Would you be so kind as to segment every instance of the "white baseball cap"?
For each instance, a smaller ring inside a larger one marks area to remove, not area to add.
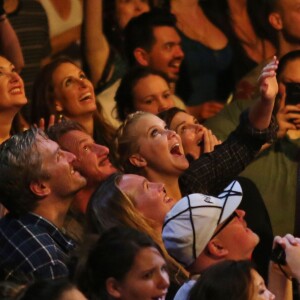
[[[204,195],[199,193],[191,194],[178,201],[166,216],[163,227],[162,236],[165,246],[169,254],[179,262],[186,267],[190,266],[202,252],[212,237],[218,225],[222,223],[233,214],[239,205],[242,199],[242,189],[238,181],[232,181],[221,194],[216,197]]]

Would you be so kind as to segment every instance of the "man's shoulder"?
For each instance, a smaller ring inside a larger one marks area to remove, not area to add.
[[[53,242],[52,238],[48,231],[43,225],[44,220],[40,219],[35,216],[30,216],[16,217],[9,214],[4,217],[0,220],[0,240],[8,242],[2,248],[3,250],[7,246],[14,246],[20,250],[24,247],[25,249],[29,247],[33,249],[34,248],[40,248],[46,245],[51,245]]]
[[[40,216],[29,214],[21,217],[17,217],[10,215],[3,217],[0,221],[0,268],[6,271],[9,276],[13,276],[18,273],[31,274],[37,273],[41,278],[51,278],[54,276],[67,274],[67,270],[64,263],[67,259],[68,255],[66,252],[68,242],[62,235],[55,226]],[[72,247],[71,243],[68,247]]]
[[[189,295],[190,291],[195,284],[196,282],[197,281],[193,279],[184,283],[177,292],[174,298],[174,300],[187,300],[189,299]]]
[[[8,214],[0,220],[0,240],[4,246],[0,248],[0,252],[7,251],[11,248],[18,248],[21,252],[30,249],[33,251],[40,248],[44,251],[47,251],[49,255],[52,255],[49,249],[54,249],[53,253],[55,253],[56,249],[60,249],[64,252],[67,252],[75,246],[74,242],[70,239],[64,236],[62,232],[53,224],[40,216],[32,214],[26,214],[19,217]]]

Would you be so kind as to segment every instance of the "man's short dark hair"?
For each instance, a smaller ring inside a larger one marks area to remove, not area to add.
[[[128,61],[130,65],[135,65],[136,61],[133,53],[136,48],[142,48],[149,52],[155,41],[153,33],[153,29],[156,27],[165,26],[176,28],[176,17],[165,9],[154,9],[131,19],[127,25],[124,31],[124,43],[125,53],[127,57]]]
[[[65,119],[60,122],[55,124],[48,129],[47,132],[48,137],[59,144],[58,141],[60,138],[60,137],[69,132],[72,131],[76,130],[77,131],[81,131],[87,133],[83,126],[77,122],[71,120]]]
[[[37,147],[37,138],[48,138],[42,131],[34,127],[30,128],[30,129],[18,134],[14,135],[0,146],[0,201],[10,212],[18,215],[33,210],[40,199],[37,195],[32,192],[30,188],[30,184],[35,181],[46,178],[48,175],[42,171],[42,159]]]
[[[267,14],[269,14],[277,9],[278,9],[279,0],[263,0],[262,3],[264,7],[266,10]]]

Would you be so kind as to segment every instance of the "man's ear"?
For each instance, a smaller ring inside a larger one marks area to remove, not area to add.
[[[132,155],[129,159],[130,163],[135,166],[138,167],[143,167],[147,166],[147,163],[145,159],[139,154],[136,154]]]
[[[269,16],[268,18],[269,22],[274,29],[278,30],[282,30],[282,20],[280,14],[276,12],[272,12]]]
[[[37,181],[35,182],[31,182],[30,184],[30,188],[33,193],[38,196],[42,198],[49,195],[51,193],[51,189],[50,188],[45,182],[41,181]]]
[[[115,278],[111,277],[109,277],[106,281],[106,289],[109,295],[113,297],[115,299],[121,298],[121,294],[119,284]]]
[[[144,66],[149,66],[149,56],[147,52],[147,51],[142,48],[136,48],[133,53],[135,58],[139,65]]]
[[[226,257],[228,255],[228,251],[224,246],[222,242],[217,238],[213,238],[215,239],[210,240],[208,244],[207,245],[207,249],[210,254],[211,255],[215,257],[222,258]]]

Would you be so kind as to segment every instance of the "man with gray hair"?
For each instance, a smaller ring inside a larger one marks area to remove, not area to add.
[[[61,150],[58,144],[49,139],[43,132],[36,128],[32,128],[24,132],[13,136],[0,146],[0,201],[10,212],[0,220],[0,266],[2,279],[15,279],[24,276],[39,279],[53,279],[68,276],[69,272],[67,265],[70,251],[75,247],[75,243],[62,233],[64,219],[76,193],[85,186],[86,180],[74,169],[73,164],[76,158],[74,154]]]

